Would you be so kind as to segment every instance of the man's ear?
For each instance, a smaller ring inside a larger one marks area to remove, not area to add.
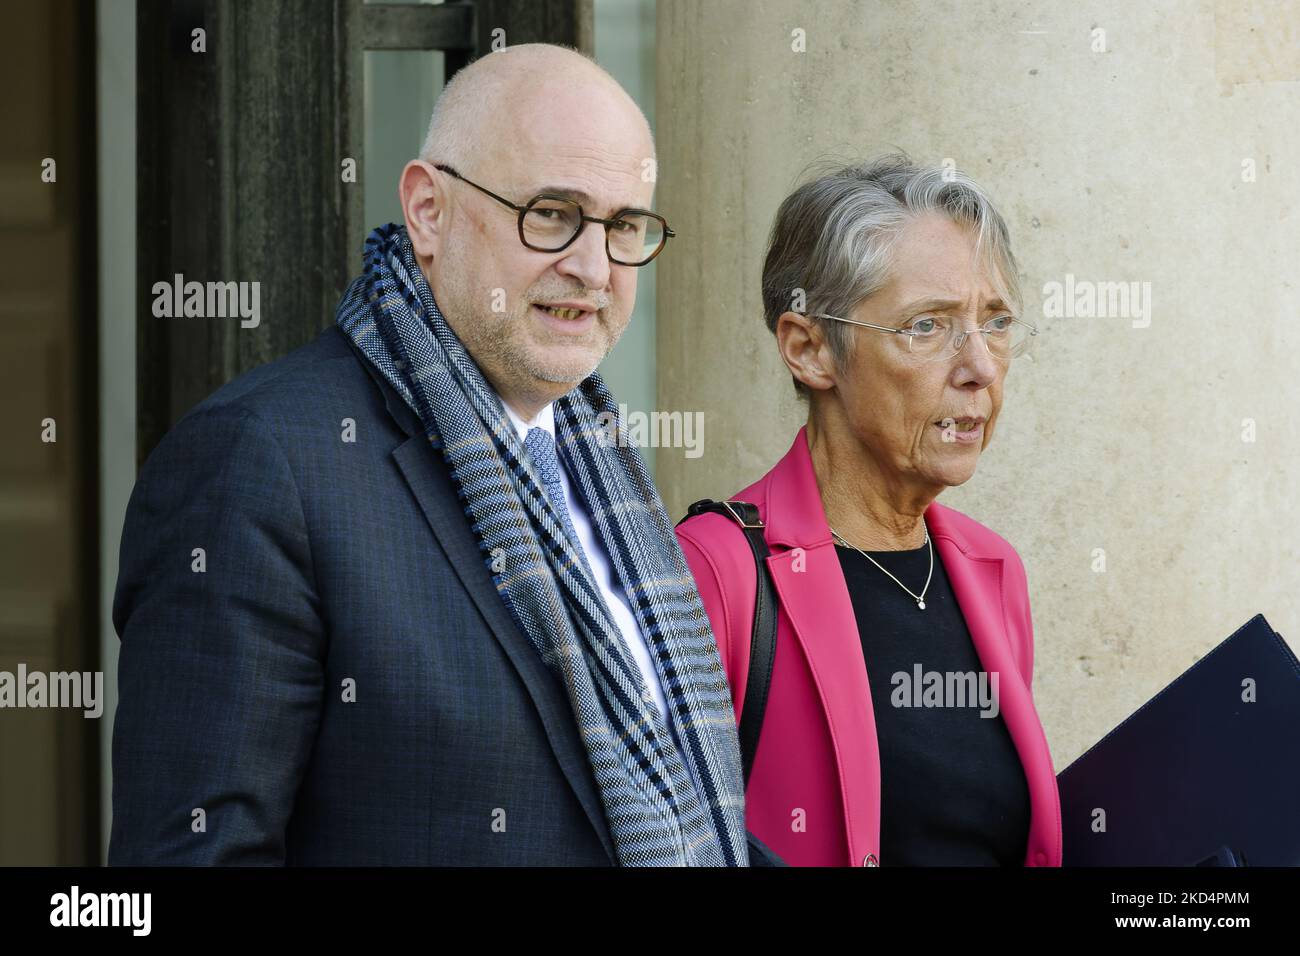
[[[447,220],[447,201],[446,174],[424,161],[417,159],[407,163],[399,179],[399,198],[406,226],[415,255],[421,261],[436,255]]]
[[[827,390],[835,386],[834,363],[821,326],[805,315],[788,310],[777,319],[776,334],[779,352],[794,377],[809,388],[815,390]]]

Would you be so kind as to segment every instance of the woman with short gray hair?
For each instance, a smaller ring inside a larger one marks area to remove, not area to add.
[[[1051,755],[1031,697],[1033,637],[1025,568],[1011,544],[979,522],[934,501],[944,489],[970,481],[1001,413],[1004,379],[1037,330],[1022,318],[1017,269],[1004,220],[980,187],[957,169],[922,166],[897,153],[868,163],[823,170],[787,197],[778,210],[763,271],[764,314],[797,390],[809,402],[808,418],[788,453],[769,473],[725,504],[697,503],[677,531],[715,633],[741,726],[748,828],[792,865],[1061,865],[1060,812]],[[775,628],[766,622],[769,592],[778,602]]]

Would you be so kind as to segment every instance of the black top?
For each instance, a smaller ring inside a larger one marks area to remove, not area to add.
[[[922,611],[914,598],[856,550],[836,545],[859,629],[873,703],[881,765],[880,865],[1024,865],[1031,807],[1023,767],[995,697],[993,682],[984,672],[936,548],[932,576]],[[916,595],[922,593],[930,566],[929,544],[915,550],[868,553]],[[968,682],[956,679],[959,674],[974,675]],[[938,671],[942,680],[926,675]]]

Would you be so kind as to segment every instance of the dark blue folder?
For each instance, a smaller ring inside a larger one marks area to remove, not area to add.
[[[1063,831],[1063,866],[1180,866],[1203,865],[1300,866],[1300,662],[1262,615],[1257,614],[1058,775]],[[1097,809],[1104,810],[1105,831],[1097,829]],[[1254,703],[1242,699],[1252,681]]]

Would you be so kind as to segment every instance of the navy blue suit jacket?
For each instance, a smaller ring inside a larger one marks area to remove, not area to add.
[[[310,344],[228,383],[186,415],[165,437],[142,469],[126,515],[113,617],[121,642],[118,707],[113,739],[113,812],[109,864],[508,865],[611,865],[616,857],[595,784],[564,690],[510,617],[489,577],[441,456],[431,450],[417,417],[338,329],[331,326]],[[780,864],[751,837],[751,860],[758,865]],[[342,440],[350,418],[356,440]]]

